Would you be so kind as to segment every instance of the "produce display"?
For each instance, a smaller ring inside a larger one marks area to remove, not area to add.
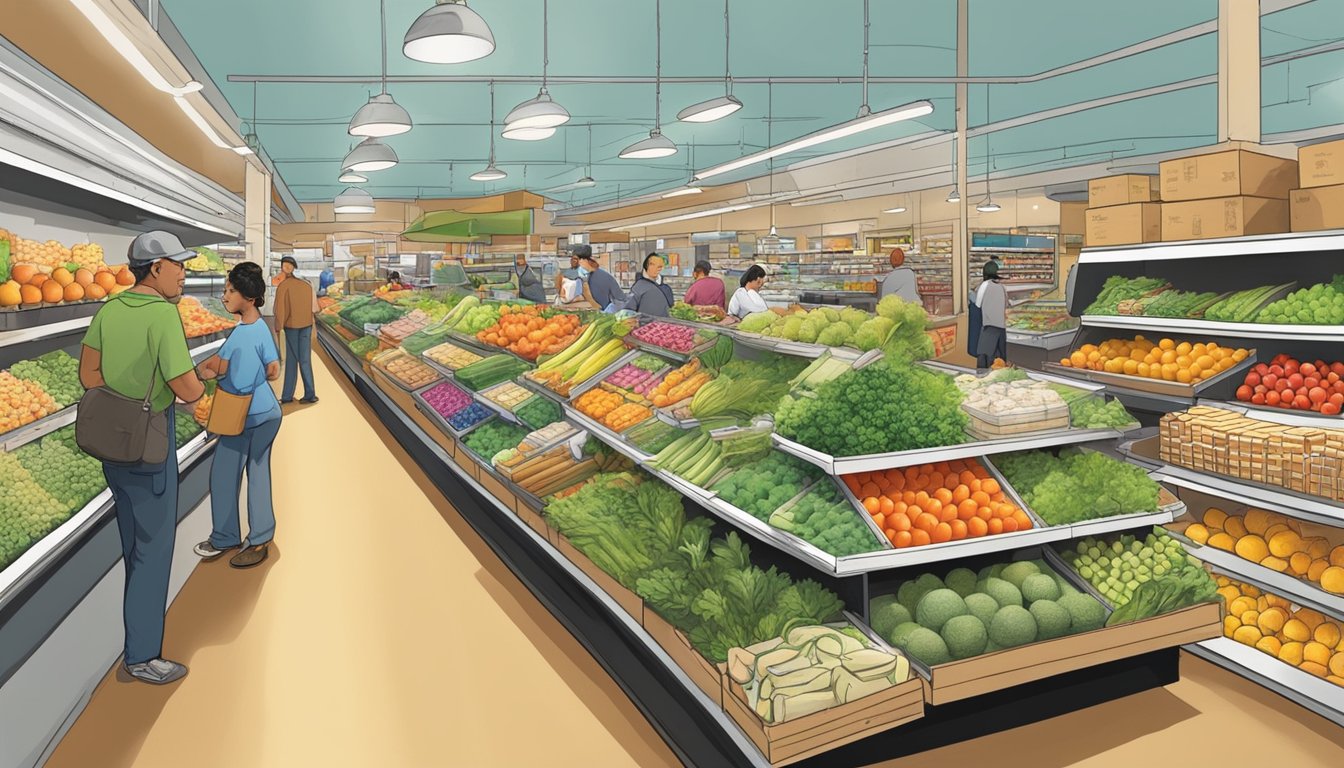
[[[657,357],[650,355],[642,355],[605,378],[603,383],[616,388],[634,392],[636,387],[651,379],[658,373],[668,368],[667,364]]]
[[[881,348],[888,357],[907,360],[924,360],[933,356],[933,342],[925,333],[929,319],[922,306],[904,302],[894,295],[879,300],[876,313],[872,314],[850,307],[840,309],[824,307],[781,315],[774,312],[753,313],[742,320],[737,327],[741,331],[793,341],[836,347],[850,347],[864,351]]]
[[[599,470],[598,462],[589,456],[577,461],[566,446],[560,446],[547,452],[526,459],[520,455],[512,458],[515,464],[501,468],[508,473],[510,480],[538,498],[546,498],[554,494],[562,492],[588,480]]]
[[[1332,282],[1298,290],[1264,308],[1256,318],[1258,322],[1273,324],[1332,325],[1344,325],[1344,275],[1335,275]]]
[[[68,519],[71,509],[49,493],[13,453],[0,453],[0,568],[6,567],[37,541]]]
[[[1080,429],[1109,429],[1132,426],[1139,422],[1117,398],[1107,401],[1099,396],[1086,395],[1070,402],[1071,426]]]
[[[1034,527],[1031,517],[1009,500],[1002,487],[978,460],[970,459],[846,475],[840,478],[894,547],[904,548],[1028,530]]]
[[[857,514],[852,506],[829,478],[817,483],[792,505],[774,511],[767,520],[771,526],[799,537],[833,556],[842,557],[882,549],[874,534]]]
[[[215,273],[222,274],[226,272],[227,268],[219,254],[212,249],[205,246],[193,248],[197,255],[183,263],[184,268],[189,272],[200,273]]]
[[[583,383],[620,359],[627,351],[623,338],[629,331],[629,326],[604,315],[590,323],[576,341],[557,354],[540,363],[530,376],[533,380],[544,384],[552,390],[566,396],[575,385]]]
[[[1170,283],[1160,278],[1142,278],[1130,279],[1119,276],[1113,276],[1107,279],[1094,302],[1084,310],[1084,315],[1115,315],[1122,314],[1120,307],[1124,302],[1132,302],[1157,295],[1170,287]]]
[[[493,414],[490,410],[478,403],[474,402],[459,410],[447,419],[449,424],[454,430],[461,432],[471,428],[491,418]]]
[[[537,395],[510,380],[482,392],[482,396],[512,413],[517,407]]]
[[[453,344],[446,342],[428,349],[423,353],[424,357],[450,370],[455,371],[484,359],[481,355]]]
[[[1207,310],[1219,303],[1221,295],[1213,292],[1179,291],[1164,280],[1157,278],[1144,278],[1130,279],[1114,276],[1107,280],[1096,301],[1086,310],[1084,314],[1107,314],[1111,315],[1186,318],[1202,317]]]
[[[624,434],[626,441],[648,454],[657,454],[688,432],[656,419],[650,419],[627,430]]]
[[[1158,509],[1160,486],[1141,468],[1098,452],[1066,447],[1057,455],[1045,450],[1005,454],[994,457],[994,463],[1032,511],[1049,525],[1055,526],[1118,515],[1154,512]]]
[[[1228,297],[1206,310],[1204,319],[1225,322],[1250,322],[1256,319],[1262,312],[1265,302],[1276,293],[1293,287],[1295,283],[1280,285],[1263,286],[1238,292]]]
[[[477,455],[488,460],[506,449],[515,448],[527,435],[527,429],[503,421],[497,420],[483,425],[463,438],[463,443]]]
[[[451,328],[440,320],[402,339],[400,347],[411,355],[421,356],[430,349],[445,343]]]
[[[205,427],[208,423],[213,400],[213,386],[214,382],[207,382],[206,394],[201,397],[194,407],[192,414],[193,419],[200,427]]]
[[[1344,362],[1326,363],[1322,361],[1303,363],[1285,354],[1279,354],[1269,363],[1259,363],[1248,372],[1243,384],[1236,391],[1236,400],[1285,409],[1313,411],[1326,415],[1338,415],[1344,407]]]
[[[1031,417],[1031,420],[1045,422],[1057,415],[1067,416],[1068,405],[1058,391],[1050,387],[1047,383],[1030,379],[1026,374],[1016,369],[1003,369],[990,376],[979,378],[971,374],[960,375],[953,380],[965,395],[962,406],[973,415],[986,415],[994,417]]]
[[[347,321],[361,328],[366,325],[380,325],[392,322],[400,318],[407,313],[405,309],[383,301],[373,300],[366,297],[359,297],[351,302],[339,312],[340,316]]]
[[[528,433],[518,445],[519,452],[526,454],[531,454],[544,447],[550,446],[557,441],[570,438],[578,433],[577,427],[565,421],[557,421]]]
[[[1070,316],[1062,302],[1031,302],[1017,307],[1009,308],[1007,320],[1009,328],[1014,330],[1048,334],[1072,329],[1078,326],[1078,319]]]
[[[202,431],[202,427],[192,419],[182,417],[180,414],[175,420],[175,446],[179,449]]]
[[[1103,628],[1107,620],[1107,610],[1098,600],[1076,588],[1042,560],[1024,560],[987,566],[978,573],[963,567],[952,569],[943,579],[930,572],[902,583],[896,593],[880,596],[870,602],[871,625],[884,639],[929,667],[988,653]]]
[[[1344,594],[1344,546],[1334,546],[1328,538],[1316,536],[1304,536],[1299,523],[1288,516],[1252,507],[1240,513],[1231,514],[1217,507],[1209,507],[1198,521],[1185,528],[1183,535],[1197,544],[1231,552],[1246,560],[1318,585],[1325,591],[1337,595]]]
[[[776,413],[776,432],[818,451],[836,456],[866,455],[960,444],[964,442],[968,417],[960,407],[962,396],[951,377],[914,366],[882,360],[857,370],[851,370],[817,388],[815,397],[784,397]]]
[[[690,430],[684,435],[666,447],[646,463],[648,467],[669,472],[682,478],[693,485],[703,487],[723,469],[722,451],[717,441],[713,440],[705,429]]]
[[[1139,335],[1132,340],[1118,339],[1108,340],[1100,345],[1086,344],[1070,355],[1060,360],[1062,366],[1190,384],[1201,382],[1233,367],[1247,358],[1252,353],[1247,349],[1222,347],[1215,343],[1192,343],[1165,338],[1155,343]]]
[[[514,410],[515,416],[525,425],[532,429],[538,429],[560,421],[563,417],[562,410],[559,405],[544,397],[536,397],[526,401],[519,407]]]
[[[687,326],[659,321],[653,321],[640,326],[630,333],[631,338],[650,345],[685,354],[717,337],[713,332],[700,330]]]
[[[73,264],[69,259],[54,267],[32,263],[20,256],[8,271],[9,279],[0,284],[0,309],[29,308],[44,304],[50,305],[88,301],[100,301],[124,291],[133,285],[134,280],[128,268],[123,265],[115,271],[102,264],[92,268],[78,267],[72,270],[67,267]]]
[[[692,397],[712,379],[712,374],[702,369],[699,359],[694,359],[686,364],[668,373],[661,379],[660,383],[649,392],[648,397],[657,408],[670,406]]]
[[[445,419],[449,419],[474,403],[470,394],[466,392],[451,382],[444,381],[422,393],[421,397],[435,412]]]
[[[765,414],[773,414],[781,399],[790,390],[790,382],[809,364],[805,360],[764,352],[756,361],[733,360],[720,367],[717,377],[697,391],[690,404],[691,414],[700,419],[727,416],[743,419]]]
[[[765,458],[737,469],[720,480],[710,489],[726,502],[762,521],[769,522],[771,515],[804,490],[825,477],[820,469],[791,455],[772,450]]]
[[[475,392],[512,379],[531,369],[529,364],[511,356],[502,354],[488,357],[459,369],[455,373],[456,382]]]
[[[77,359],[62,350],[55,350],[32,360],[21,361],[10,367],[9,373],[19,379],[35,384],[53,400],[55,410],[59,410],[79,402],[85,391],[79,379],[79,364]]]
[[[1244,645],[1253,647],[1296,668],[1344,687],[1344,625],[1312,609],[1294,607],[1289,600],[1219,575],[1216,580],[1218,592],[1227,604],[1227,614],[1224,620],[1224,635]]]
[[[76,445],[73,424],[19,448],[12,454],[38,485],[61,504],[67,516],[84,507],[107,486],[100,461],[82,452]]]
[[[476,333],[478,341],[497,347],[505,348],[524,359],[535,361],[539,356],[557,353],[574,342],[582,331],[581,321],[577,315],[556,312],[541,305],[505,307],[496,323]]]
[[[0,228],[0,241],[9,242],[10,262],[28,264],[43,268],[48,272],[58,267],[75,268],[84,268],[92,271],[105,266],[103,248],[95,243],[79,243],[68,249],[55,239],[42,242],[27,239]]]
[[[903,655],[889,653],[874,647],[861,632],[851,627],[802,626],[791,629],[787,634],[758,643],[746,648],[734,647],[728,653],[728,675],[745,690],[748,705],[767,723],[782,723],[879,693],[910,678],[909,661]]]
[[[692,306],[682,301],[678,301],[670,308],[669,313],[671,317],[687,321],[694,321],[716,323],[724,319],[726,314],[723,308],[715,305],[707,306]]]
[[[362,359],[368,359],[378,352],[383,349],[377,336],[361,336],[348,342],[347,346],[353,354]]]
[[[385,324],[379,330],[379,335],[392,344],[399,344],[402,340],[428,326],[431,321],[430,316],[420,309],[414,309],[401,318]]]
[[[1344,502],[1344,430],[1313,427],[1292,427],[1254,419],[1220,408],[1197,406],[1186,411],[1166,414],[1160,421],[1159,454],[1162,461],[1200,471],[1223,475]]]
[[[190,339],[222,332],[232,328],[237,325],[237,320],[222,315],[205,307],[202,302],[192,296],[182,296],[177,305],[178,310],[186,337]]]
[[[0,371],[0,434],[19,428],[56,412],[59,408],[56,401],[35,382],[17,378],[9,371]]]
[[[394,349],[372,360],[375,365],[408,389],[419,389],[441,378],[438,373],[418,359],[411,356],[398,349]]]
[[[1200,562],[1192,556],[1164,529],[1155,527],[1144,539],[1129,535],[1113,536],[1108,541],[1090,537],[1063,551],[1061,556],[1081,577],[1093,585],[1116,609],[1107,621],[1108,626],[1151,617],[1216,599],[1216,586]]]

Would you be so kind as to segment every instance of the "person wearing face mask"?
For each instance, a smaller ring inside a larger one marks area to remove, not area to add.
[[[740,277],[740,286],[730,299],[728,306],[728,314],[741,319],[754,312],[768,311],[769,307],[759,292],[765,281],[765,271],[760,265],[754,264]]]
[[[543,285],[539,275],[528,265],[525,254],[517,254],[515,264],[515,268],[520,298],[536,303],[544,303],[546,299]]]
[[[673,293],[670,287],[660,282],[660,274],[664,266],[663,258],[655,253],[649,253],[644,260],[642,272],[636,279],[631,289],[629,298],[624,309],[653,317],[668,317],[670,308],[675,301]]]

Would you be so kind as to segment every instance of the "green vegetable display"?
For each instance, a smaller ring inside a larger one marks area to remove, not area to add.
[[[1288,287],[1288,285],[1272,285],[1254,288],[1236,293],[1208,308],[1204,314],[1204,318],[1211,321],[1230,322],[1251,322],[1259,312],[1262,304],[1275,292]]]
[[[1331,283],[1321,284],[1298,290],[1264,308],[1256,318],[1257,322],[1275,324],[1333,325],[1344,325],[1344,275],[1335,275]]]
[[[1070,403],[1071,425],[1076,428],[1091,429],[1113,428],[1136,424],[1137,420],[1118,399],[1114,399],[1108,402],[1101,397],[1086,396],[1077,399]]]
[[[497,354],[485,358],[460,369],[455,374],[455,380],[463,386],[474,391],[479,391],[511,379],[531,369],[529,364],[511,355]]]
[[[702,487],[723,469],[722,454],[718,442],[710,438],[706,430],[692,430],[666,447],[647,462],[649,467],[664,470],[681,477],[691,484]]]
[[[1117,608],[1108,621],[1108,626],[1154,616],[1215,599],[1217,586],[1198,560],[1188,554],[1180,543],[1161,527],[1155,527],[1143,540],[1127,534],[1107,541],[1090,537],[1061,552],[1063,559]]]
[[[1061,525],[1118,515],[1157,511],[1160,487],[1141,468],[1100,453],[1069,448],[1056,455],[1044,450],[1006,454],[994,457],[994,462],[1013,488],[1017,489],[1028,506],[1049,525]]]
[[[516,447],[528,433],[528,429],[500,420],[494,420],[481,426],[466,436],[463,441],[475,454],[488,461],[501,451]]]
[[[363,303],[355,303],[339,312],[340,316],[350,322],[361,327],[368,324],[380,325],[389,323],[402,317],[407,313],[406,309],[381,300],[371,300]]]
[[[1157,293],[1171,286],[1166,280],[1158,278],[1141,278],[1131,279],[1118,276],[1112,276],[1106,280],[1096,299],[1083,313],[1090,315],[1119,315],[1119,304],[1123,301],[1133,301]]]
[[[518,419],[531,429],[536,430],[563,419],[563,412],[559,405],[544,397],[534,397],[523,404],[514,412]]]
[[[657,454],[683,436],[689,432],[670,425],[658,419],[649,419],[631,428],[624,433],[625,439],[633,445],[646,453]]]
[[[192,439],[202,431],[202,427],[188,414],[178,414],[175,419],[175,446],[180,449],[184,444]]]
[[[794,534],[830,554],[839,557],[874,551],[882,548],[871,531],[830,479],[824,479],[807,492],[794,506],[773,512],[767,520],[772,527]]]
[[[809,485],[820,479],[823,475],[818,468],[793,456],[775,450],[761,461],[738,469],[721,480],[711,489],[727,502],[761,520],[768,522],[772,514]]]
[[[63,408],[78,403],[84,393],[84,389],[79,380],[78,360],[62,350],[55,350],[32,360],[27,360],[16,363],[9,369],[11,374],[18,378],[35,382],[56,402],[58,408]]]
[[[379,348],[379,339],[375,336],[362,336],[347,343],[347,345],[351,352],[358,357],[363,357],[375,351]]]
[[[69,426],[18,449],[14,455],[39,485],[71,512],[82,508],[106,487],[101,462],[79,450],[74,441],[74,426]],[[191,421],[184,417],[178,417],[177,422]]]

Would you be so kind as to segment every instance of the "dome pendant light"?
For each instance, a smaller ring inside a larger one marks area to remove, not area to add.
[[[666,157],[677,154],[677,145],[661,133],[661,16],[660,12],[661,0],[656,0],[656,67],[655,90],[655,127],[651,130],[648,138],[638,141],[622,150],[617,156],[622,159],[650,159]]]
[[[777,232],[775,221],[775,211],[773,185],[773,158],[769,162],[769,196],[771,201],[770,206],[770,228],[767,236],[761,239],[761,249],[768,254],[774,254],[779,252],[782,242]],[[767,84],[768,101],[767,124],[767,145],[772,144],[773,110],[773,84]]]
[[[342,171],[337,182],[349,184],[358,184],[367,182],[368,178],[348,168]]]
[[[352,187],[345,190],[335,198],[333,210],[337,214],[370,214],[375,212],[374,200],[368,192],[358,187]]]
[[[485,57],[495,50],[495,42],[490,29],[482,17],[467,7],[464,0],[436,0],[436,5],[420,15],[405,34],[403,52],[408,58],[428,63],[445,64],[463,63]]]
[[[543,0],[543,81],[537,96],[516,106],[506,117],[504,137],[517,140],[538,140],[547,138],[554,133],[554,128],[569,121],[571,116],[562,106],[552,100],[547,88],[547,79],[549,59],[548,48],[548,0]],[[552,129],[548,134],[538,130],[518,130],[521,129]]]
[[[992,155],[990,151],[988,134],[986,134],[986,166],[985,170],[986,184],[986,197],[976,206],[976,210],[983,213],[989,213],[1001,211],[1001,206],[993,202],[990,187],[990,170],[992,163]],[[987,83],[986,88],[986,124],[989,124],[989,88]]]
[[[363,140],[344,158],[342,168],[360,172],[384,170],[396,166],[398,159],[392,148],[383,143],[377,138],[370,137]]]
[[[371,137],[382,137],[401,134],[410,131],[413,125],[408,112],[394,101],[393,97],[387,93],[387,62],[386,39],[385,0],[380,3],[380,18],[382,62],[382,90],[357,111],[348,128],[348,133],[353,136]]]
[[[485,168],[473,174],[468,178],[474,181],[483,182],[496,181],[507,177],[507,173],[495,166],[495,153],[493,128],[494,102],[494,87],[492,81],[490,85],[491,103],[490,148],[489,162]]]
[[[677,115],[677,119],[684,122],[705,123],[712,122],[728,116],[742,108],[742,102],[731,94],[732,82],[730,71],[730,47],[729,2],[725,0],[724,18],[725,22],[725,82],[726,94],[685,108]]]

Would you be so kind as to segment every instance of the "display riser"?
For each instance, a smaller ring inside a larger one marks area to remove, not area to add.
[[[124,642],[123,611],[124,572],[119,532],[113,511],[47,570],[45,576],[24,588],[0,613],[0,722],[4,722],[4,738],[0,740],[0,765],[24,768],[42,765],[80,714],[111,667],[120,661]],[[180,510],[169,589],[169,605],[175,599],[200,560],[191,548],[209,535],[212,520],[208,488],[213,445],[179,479]]]

